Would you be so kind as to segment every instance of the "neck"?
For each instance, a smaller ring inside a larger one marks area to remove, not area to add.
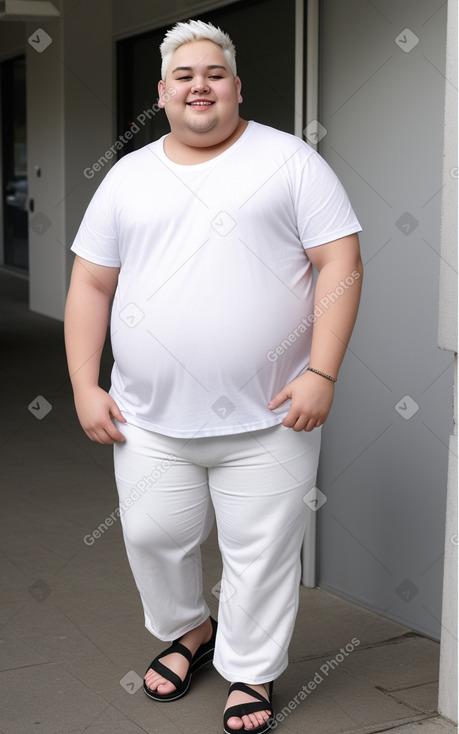
[[[223,140],[209,145],[195,145],[184,140],[173,131],[165,138],[164,145],[164,151],[168,158],[177,163],[184,165],[190,165],[207,161],[219,155],[234,144],[243,133],[248,125],[248,121],[239,118],[237,126],[231,134]]]

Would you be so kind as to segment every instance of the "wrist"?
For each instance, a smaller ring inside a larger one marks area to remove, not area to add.
[[[72,381],[72,385],[74,396],[79,395],[92,390],[99,388],[98,382],[88,381]]]
[[[308,366],[306,370],[323,378],[334,384],[335,383],[337,382],[337,377],[318,369],[314,367]]]

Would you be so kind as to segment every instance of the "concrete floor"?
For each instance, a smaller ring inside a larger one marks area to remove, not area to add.
[[[26,281],[0,271],[1,387],[0,455],[2,488],[1,543],[3,576],[1,605],[0,730],[3,734],[139,734],[143,732],[166,734],[215,734],[220,731],[227,684],[210,665],[195,676],[190,694],[175,703],[155,703],[145,696],[141,688],[142,676],[151,659],[165,646],[145,631],[140,601],[127,563],[118,519],[96,538],[92,534],[116,508],[110,448],[92,444],[82,432],[75,416],[64,356],[62,323],[28,312]],[[274,705],[283,734],[371,733],[394,729],[400,734],[452,734],[457,728],[436,713],[439,644],[377,615],[316,589],[301,588],[299,612],[290,651],[290,666],[274,685]],[[213,615],[219,614],[215,587],[220,578],[220,560],[214,533],[203,546],[204,584]],[[102,382],[108,384],[109,354],[103,363]],[[296,694],[307,689],[304,701]]]

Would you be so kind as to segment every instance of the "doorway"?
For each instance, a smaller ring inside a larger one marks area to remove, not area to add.
[[[26,72],[25,55],[1,62],[1,99],[2,121],[2,154],[3,168],[2,183],[3,223],[3,265],[24,273],[28,273],[28,212],[27,207],[28,197],[27,164],[26,113]]]

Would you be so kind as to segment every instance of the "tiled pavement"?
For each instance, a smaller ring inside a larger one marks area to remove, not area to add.
[[[215,734],[221,731],[221,716],[228,685],[210,665],[195,677],[190,694],[176,703],[160,704],[149,700],[138,686],[147,664],[164,646],[144,630],[141,606],[125,555],[119,521],[115,521],[90,544],[87,537],[117,508],[113,482],[110,449],[89,443],[76,422],[65,364],[61,323],[29,312],[26,303],[27,282],[0,272],[0,303],[2,406],[0,437],[2,499],[0,548],[2,553],[0,712],[0,734],[138,734],[145,732],[163,734]],[[301,588],[297,622],[290,650],[290,666],[275,684],[274,701],[279,730],[286,734],[366,734],[394,729],[400,734],[454,734],[456,727],[436,714],[439,643],[320,590]],[[214,532],[203,546],[204,582],[212,612],[217,615],[218,602],[211,590],[220,578],[220,560]],[[104,365],[104,380],[108,378],[108,360]]]

